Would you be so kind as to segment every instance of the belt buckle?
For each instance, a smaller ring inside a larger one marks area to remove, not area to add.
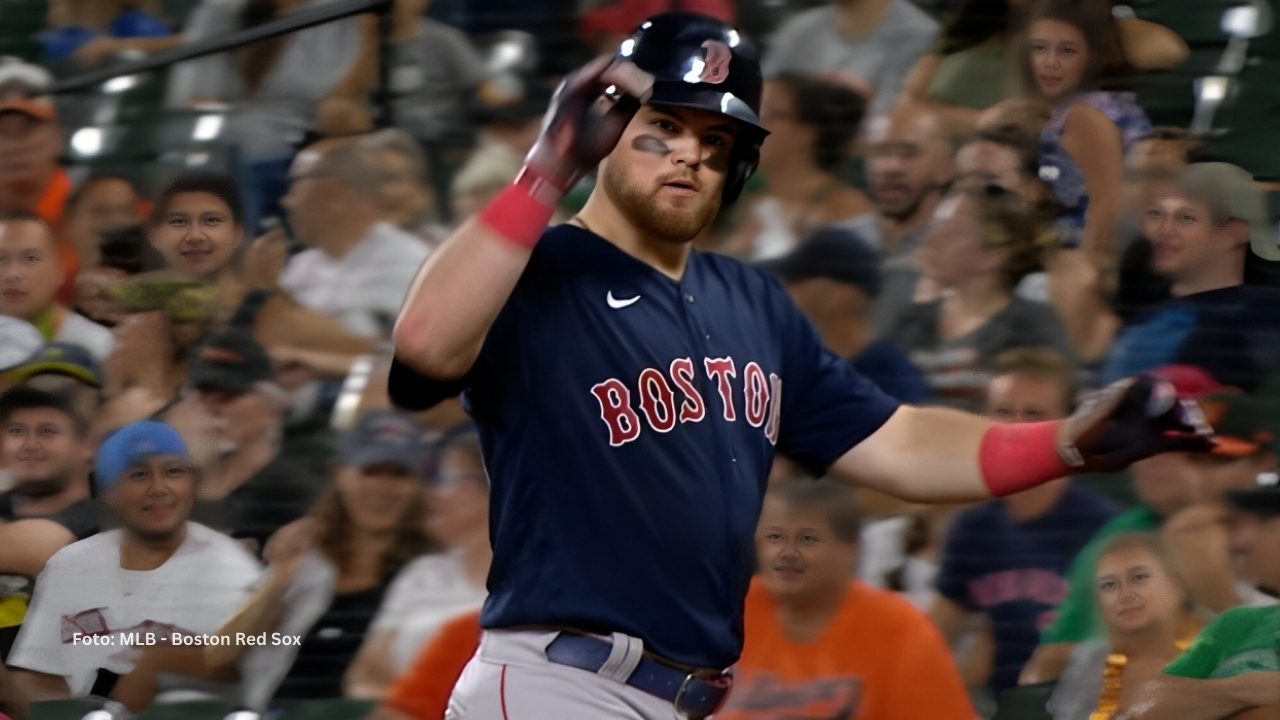
[[[733,679],[732,669],[726,669],[714,678],[706,679],[697,677],[696,673],[687,673],[673,700],[673,707],[679,712],[683,712],[682,704],[685,695],[691,685],[695,681],[700,681],[711,685],[720,687],[724,689],[714,708],[704,715],[697,716],[701,718],[707,717],[720,711],[728,698]]]

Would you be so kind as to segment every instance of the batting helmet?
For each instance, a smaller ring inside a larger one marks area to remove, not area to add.
[[[735,139],[732,160],[721,199],[726,204],[734,201],[757,166],[760,145],[768,134],[759,118],[762,90],[762,77],[757,50],[727,24],[707,16],[685,12],[670,12],[653,16],[644,22],[618,47],[617,58],[631,62],[654,77],[653,91],[648,103],[690,107],[708,110],[739,120],[742,130]]]

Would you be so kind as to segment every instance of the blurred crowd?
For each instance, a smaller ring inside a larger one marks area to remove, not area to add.
[[[1280,670],[1280,503],[1275,436],[1280,420],[1280,249],[1269,189],[1244,168],[1216,160],[1204,136],[1151,122],[1133,91],[1152,73],[1177,69],[1191,50],[1175,31],[1105,0],[846,0],[766,3],[726,0],[396,0],[386,25],[361,14],[175,65],[165,75],[163,108],[218,108],[221,162],[192,161],[157,180],[145,167],[99,169],[70,159],[86,100],[57,92],[57,79],[245,29],[338,0],[49,0],[32,58],[0,58],[0,718],[39,717],[38,707],[106,708],[119,716],[176,703],[264,712],[346,698],[345,717],[441,719],[450,688],[476,646],[489,562],[488,489],[480,441],[459,400],[416,415],[392,408],[385,392],[394,320],[419,264],[515,176],[562,73],[614,46],[647,15],[677,7],[737,22],[762,50],[766,78],[761,119],[771,132],[747,190],[696,243],[701,251],[729,254],[773,272],[834,352],[902,402],[944,404],[1013,423],[1066,417],[1091,387],[1152,371],[1202,407],[1219,436],[1212,454],[1160,454],[1116,475],[1075,477],[974,507],[925,507],[811,478],[781,458],[774,469],[757,538],[759,573],[747,597],[746,644],[732,697],[717,718],[1111,718],[1145,694],[1193,692],[1173,680]],[[1236,718],[1280,717],[1278,696],[1239,706]],[[580,186],[561,210],[569,218],[588,194]]]

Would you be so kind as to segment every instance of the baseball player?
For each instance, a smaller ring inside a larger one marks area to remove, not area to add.
[[[456,685],[447,717],[471,720],[707,718],[726,697],[742,643],[743,603],[753,565],[752,543],[771,462],[778,451],[810,470],[917,501],[973,501],[1014,492],[1078,470],[1111,469],[1167,448],[1206,448],[1208,428],[1157,381],[1145,377],[1116,384],[1064,422],[1001,425],[956,411],[901,406],[827,350],[778,285],[762,272],[721,256],[694,252],[689,244],[742,189],[768,132],[760,124],[761,75],[756,53],[734,29],[704,16],[670,12],[645,21],[611,58],[600,58],[564,80],[520,176],[423,264],[397,321],[390,393],[399,405],[421,409],[460,392],[479,429],[491,478],[493,559],[480,648]],[[581,212],[566,224],[546,229],[559,197],[598,165],[598,184]]]

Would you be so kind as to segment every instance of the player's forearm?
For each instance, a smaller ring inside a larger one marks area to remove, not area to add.
[[[514,289],[529,260],[531,250],[512,242],[477,217],[467,222],[424,263],[410,289],[393,334],[397,357],[416,370],[437,379],[453,379],[464,375],[478,356],[490,328]]]
[[[834,475],[912,502],[970,502],[989,498],[991,494],[983,480],[978,463],[978,449],[987,430],[993,424],[982,418],[951,409],[903,406],[873,435],[841,457],[831,469]]]

